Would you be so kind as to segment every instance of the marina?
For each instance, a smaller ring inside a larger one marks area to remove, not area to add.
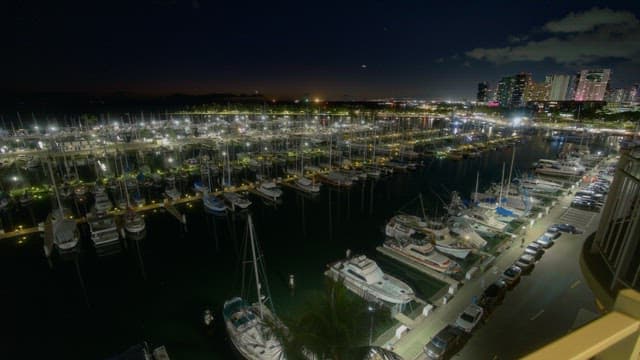
[[[81,236],[76,253],[63,256],[53,249],[53,230],[44,219],[52,199],[52,184],[36,183],[38,167],[20,173],[20,181],[10,184],[11,204],[2,214],[3,232],[0,236],[4,270],[17,269],[22,280],[56,282],[50,291],[61,295],[60,303],[50,305],[67,308],[73,324],[86,324],[83,317],[101,310],[101,334],[120,333],[99,344],[87,339],[79,351],[90,357],[138,341],[140,336],[165,344],[172,355],[223,359],[232,355],[221,320],[214,316],[213,337],[197,329],[201,309],[213,309],[212,314],[220,314],[224,302],[235,295],[240,274],[237,265],[248,212],[253,216],[265,256],[273,303],[280,315],[304,312],[305,303],[322,288],[324,268],[349,249],[376,262],[382,271],[402,280],[409,279],[407,285],[415,289],[415,300],[398,311],[391,324],[412,324],[424,303],[436,299],[451,286],[458,286],[468,272],[480,267],[518,231],[522,223],[507,224],[494,219],[501,229],[491,233],[483,250],[451,249],[448,254],[435,249],[439,238],[441,250],[453,245],[453,237],[476,236],[462,225],[440,228],[433,224],[433,250],[446,261],[461,262],[457,274],[444,274],[384,248],[386,223],[405,205],[423,193],[425,212],[435,218],[447,214],[443,201],[458,190],[465,201],[471,201],[474,188],[483,190],[500,181],[501,163],[511,161],[513,145],[528,150],[515,153],[514,177],[533,173],[529,164],[558,155],[563,145],[547,141],[540,132],[514,136],[503,149],[485,150],[456,159],[426,151],[417,145],[440,143],[444,153],[455,137],[437,135],[451,130],[435,131],[404,135],[406,150],[378,139],[375,147],[366,132],[350,137],[349,143],[332,140],[336,144],[328,150],[326,144],[309,144],[305,156],[304,178],[286,171],[300,161],[295,150],[291,157],[285,147],[273,153],[281,140],[268,143],[269,153],[264,152],[263,142],[246,155],[247,141],[213,146],[221,150],[210,152],[203,140],[156,153],[162,146],[150,146],[142,156],[134,146],[130,154],[121,149],[94,154],[94,165],[86,162],[91,152],[74,154],[87,158],[65,166],[65,155],[39,156],[51,161],[61,195],[62,207],[70,209]],[[90,210],[94,188],[101,199],[98,211],[111,220],[103,230]],[[227,211],[205,211],[204,192],[216,197]],[[18,206],[26,188],[33,197],[31,205]],[[24,288],[24,296],[38,297],[41,287]],[[542,201],[532,209],[526,221],[545,209]],[[141,319],[138,326],[123,328],[131,316]],[[466,128],[469,133],[481,133],[485,125],[480,124]],[[20,296],[14,306],[21,308],[33,302]],[[108,243],[117,244],[116,251],[101,251]],[[35,220],[32,226],[16,225],[29,223],[29,206]],[[17,164],[0,170],[6,174],[14,173]],[[435,137],[430,141],[414,139],[429,133]],[[120,176],[108,168],[109,155]],[[475,209],[487,217],[492,207]],[[185,289],[196,296],[185,298],[179,294]],[[383,138],[399,141],[391,130]],[[306,145],[301,141],[289,146],[294,150]],[[356,147],[355,139],[373,145]],[[126,304],[115,300],[128,293]],[[73,180],[65,181],[65,175],[77,173]],[[189,334],[191,345],[185,344],[183,334]],[[390,324],[374,331],[381,335]],[[487,233],[479,231],[479,245]],[[166,313],[163,308],[185,309]],[[61,353],[73,351],[70,343]],[[413,153],[409,153],[409,142],[414,142]],[[18,253],[25,261],[14,261]],[[42,331],[62,320],[56,319]],[[146,307],[151,298],[156,305]],[[484,137],[483,144],[494,143]],[[568,186],[560,180],[562,191]]]

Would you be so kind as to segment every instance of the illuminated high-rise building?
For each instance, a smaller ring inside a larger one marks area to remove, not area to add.
[[[551,81],[551,77],[547,76],[543,82],[539,82],[531,81],[526,91],[526,101],[549,101],[549,96]]]
[[[603,101],[611,75],[611,69],[589,69],[580,71],[577,78],[576,90],[574,98],[575,101]]]
[[[489,96],[489,86],[488,82],[480,82],[479,84],[478,82],[477,100],[478,102],[482,102],[482,103],[490,101]]]
[[[550,76],[549,84],[550,88],[549,93],[548,100],[553,101],[562,101],[573,100],[574,96],[575,81],[576,77],[572,75],[556,74]]]

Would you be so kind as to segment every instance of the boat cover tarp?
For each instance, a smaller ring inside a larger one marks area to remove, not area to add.
[[[502,207],[498,207],[496,208],[496,212],[498,215],[505,216],[515,216],[513,212],[506,209]]]

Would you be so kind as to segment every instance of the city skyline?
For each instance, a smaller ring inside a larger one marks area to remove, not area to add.
[[[190,2],[156,1],[134,5],[67,5],[27,3],[13,7],[15,37],[7,53],[12,54],[3,72],[3,92],[39,92],[56,91],[104,93],[119,91],[150,94],[190,93],[260,93],[272,98],[298,98],[306,95],[328,100],[353,100],[387,97],[409,97],[435,99],[475,99],[478,82],[488,81],[493,88],[502,77],[521,72],[532,73],[534,81],[540,82],[550,74],[574,74],[584,68],[612,68],[611,88],[628,87],[640,80],[637,37],[640,33],[638,4],[612,3],[605,8],[591,2],[572,2],[542,6],[538,3],[512,5],[496,4],[465,5],[461,12],[455,3],[433,5],[401,3],[330,4],[304,10],[299,4],[258,4],[217,6],[207,2],[194,0]]]

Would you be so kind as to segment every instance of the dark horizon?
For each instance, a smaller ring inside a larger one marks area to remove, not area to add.
[[[131,4],[127,2],[61,4],[34,1],[15,4],[10,8],[15,36],[7,51],[9,62],[0,75],[3,93],[60,92],[103,94],[119,92],[158,96],[174,94],[257,93],[276,99],[319,98],[323,100],[358,100],[378,98],[474,99],[477,82],[488,81],[493,89],[500,77],[520,72],[531,72],[537,81],[552,73],[574,73],[583,68],[607,67],[613,70],[611,87],[627,87],[640,81],[640,46],[634,39],[640,38],[640,3],[610,2],[605,8],[592,1],[573,1],[558,3],[505,4],[500,2],[473,4],[451,2],[432,4],[401,2],[323,3],[316,6],[291,2],[276,4],[256,2],[220,5],[204,0],[185,1],[154,0]]]

